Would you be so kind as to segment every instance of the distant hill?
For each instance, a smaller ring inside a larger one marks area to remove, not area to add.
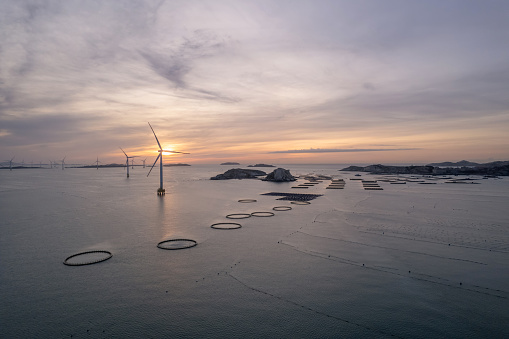
[[[223,163],[219,164],[221,165],[240,165],[240,163],[236,162],[225,162]]]
[[[169,164],[164,164],[165,167],[182,166],[190,166],[192,165],[181,163],[171,163]]]
[[[507,166],[509,165],[509,161],[496,161],[488,163],[480,164],[476,167],[496,167]]]
[[[489,163],[468,166],[448,165],[449,164],[459,164],[450,162],[442,163],[447,165],[437,166],[428,165],[424,166],[388,166],[379,164],[362,167],[358,166],[352,166],[339,170],[342,171],[365,172],[376,174],[407,174],[430,175],[478,175],[501,176],[509,176],[509,161],[497,161]],[[466,162],[458,162],[463,164]]]
[[[273,165],[266,164],[261,163],[261,164],[249,165],[246,167],[276,167]]]
[[[479,163],[472,162],[464,160],[457,162],[450,162],[434,163],[428,164],[425,166],[429,166],[448,167],[472,167],[480,165]]]

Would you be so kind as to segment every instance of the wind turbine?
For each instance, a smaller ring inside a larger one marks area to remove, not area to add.
[[[65,160],[66,156],[64,156],[64,157],[61,161],[62,170],[64,170]]]
[[[143,168],[147,167],[145,165],[145,163],[147,159],[146,157],[143,161],[142,159],[143,164]]]
[[[96,168],[98,171],[99,166],[98,168],[100,161],[99,162],[98,157],[97,155],[96,166],[97,166]]]
[[[9,168],[11,172],[12,170],[12,163],[15,157],[13,157],[9,162]]]
[[[124,151],[121,147],[119,147],[125,155],[126,157],[126,162],[127,174],[127,178],[129,178],[129,159],[131,159],[135,157],[138,157],[136,156],[129,157]]]
[[[159,195],[163,195],[165,194],[165,190],[163,187],[163,152],[175,153],[186,154],[191,154],[189,153],[179,152],[175,151],[163,150],[161,145],[150,123],[148,123],[154,135],[156,140],[159,147],[159,151],[158,149],[159,154],[149,172],[146,177],[148,177],[158,160],[160,160],[160,186],[156,193]]]

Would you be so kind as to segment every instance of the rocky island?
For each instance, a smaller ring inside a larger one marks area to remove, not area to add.
[[[450,162],[432,163],[428,164],[425,166],[444,167],[474,167],[480,165],[479,163],[462,160],[463,161],[455,162]]]
[[[406,174],[429,175],[473,175],[496,176],[509,176],[509,161],[497,161],[483,164],[478,164],[474,166],[450,167],[441,167],[428,165],[422,166],[390,166],[378,164],[363,167],[359,166],[350,166],[339,171],[368,172],[374,174]]]
[[[240,163],[236,162],[225,162],[223,163],[219,164],[221,165],[240,165]]]
[[[266,164],[261,163],[261,164],[249,165],[246,167],[276,167],[273,165]]]
[[[265,179],[262,180],[266,181],[283,182],[295,181],[297,179],[292,175],[291,175],[290,171],[282,168],[278,168],[274,170],[274,171],[267,175]]]
[[[244,169],[236,168],[235,169],[231,169],[222,174],[219,174],[214,177],[209,178],[212,180],[218,180],[239,179],[252,179],[260,177],[258,176],[263,176],[267,173],[259,170]]]

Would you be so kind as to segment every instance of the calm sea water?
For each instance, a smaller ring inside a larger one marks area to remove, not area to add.
[[[273,183],[256,180],[211,181],[210,177],[226,171],[230,166],[197,166],[165,168],[165,197],[156,196],[159,179],[157,170],[147,178],[148,169],[136,167],[128,180],[123,169],[40,169],[0,171],[0,333],[3,338],[79,338],[240,337],[244,338],[279,337],[297,338],[326,337],[474,338],[478,337],[509,338],[509,178],[474,180],[479,184],[447,184],[445,178],[427,186],[413,180],[401,186],[379,181],[383,191],[365,191],[353,173],[338,172],[342,165],[285,165],[295,175],[314,173],[345,178],[345,190],[326,189],[328,181],[306,189],[293,189],[296,183]],[[89,250],[106,250],[113,254],[112,259],[93,265],[74,267],[63,265],[64,258]],[[309,205],[295,205],[260,193],[289,192],[324,194]],[[155,247],[160,241],[178,238],[194,239],[199,245],[188,249],[169,251]],[[275,216],[231,220],[224,217],[231,213],[250,213],[272,211]],[[243,227],[235,230],[216,230],[209,226],[222,222],[239,222]],[[291,206],[290,211],[273,211],[274,206]],[[257,199],[255,203],[239,203],[238,199]],[[384,177],[363,174],[361,178],[380,179]]]

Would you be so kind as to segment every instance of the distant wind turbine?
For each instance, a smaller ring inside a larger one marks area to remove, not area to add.
[[[15,157],[13,157],[9,162],[9,168],[11,172],[12,170],[12,163]]]
[[[64,157],[61,161],[62,170],[64,170],[65,162],[66,155],[65,157],[64,155]]]
[[[96,168],[98,171],[98,168],[100,161],[99,162],[98,158],[97,156],[96,165],[97,166]]]
[[[158,149],[159,154],[151,168],[147,176],[148,177],[158,160],[160,160],[160,186],[156,193],[159,195],[163,195],[165,194],[165,190],[163,187],[163,152],[177,153],[184,154],[191,154],[189,153],[179,152],[175,151],[163,150],[161,145],[150,123],[148,123],[154,135],[156,140],[159,147],[159,151]]]
[[[145,163],[147,159],[146,157],[143,161],[142,159],[143,164],[143,168],[147,167],[145,165]]]
[[[5,162],[9,162],[9,168],[12,172],[12,163],[15,157],[13,157],[13,158],[9,160],[5,160]]]
[[[136,156],[131,156],[131,157],[126,154],[124,150],[120,147],[119,147],[125,155],[126,157],[126,164],[127,174],[127,178],[129,178],[129,159],[131,159],[135,157],[138,157]]]

